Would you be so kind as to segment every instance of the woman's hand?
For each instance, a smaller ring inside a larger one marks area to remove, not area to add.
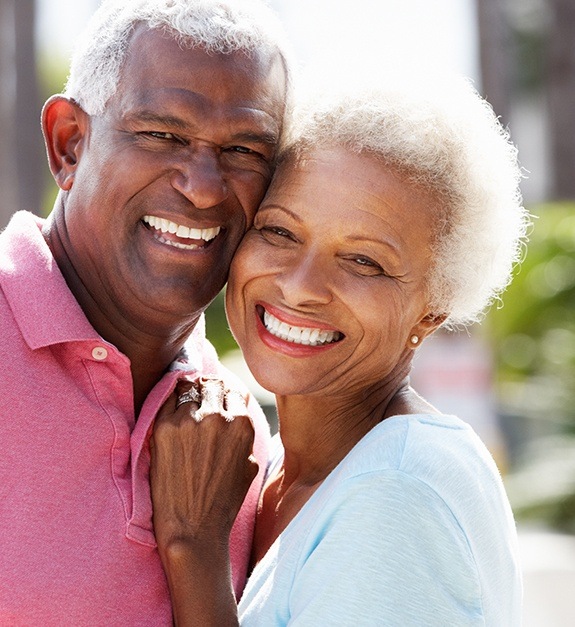
[[[151,442],[151,466],[150,473],[154,527],[159,551],[168,579],[177,624],[184,624],[194,616],[202,616],[205,625],[219,625],[236,624],[236,609],[232,589],[228,545],[231,528],[258,468],[252,456],[254,430],[248,415],[245,399],[239,391],[226,389],[223,382],[215,379],[201,379],[197,382],[181,381],[172,397],[164,404],[157,417]]]

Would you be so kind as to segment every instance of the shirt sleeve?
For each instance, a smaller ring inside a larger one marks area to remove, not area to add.
[[[295,627],[318,625],[343,626],[451,626],[484,626],[480,587],[475,564],[464,533],[450,510],[439,495],[422,481],[396,470],[367,474],[347,480],[338,487],[339,493],[331,496],[310,536],[294,581],[290,603],[291,618],[289,624]]]

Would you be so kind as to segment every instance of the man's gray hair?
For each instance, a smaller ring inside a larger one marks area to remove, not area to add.
[[[78,40],[72,57],[70,73],[64,95],[74,99],[89,115],[101,114],[110,98],[116,91],[132,33],[137,25],[142,23],[153,29],[160,29],[172,36],[184,47],[201,47],[211,53],[228,54],[240,50],[249,55],[259,52],[272,54],[276,51],[281,56],[289,84],[291,52],[279,20],[272,10],[260,0],[104,0]]]
[[[377,80],[373,75],[358,86],[351,78],[331,82],[331,87],[321,90],[316,87],[295,108],[294,117],[280,154],[280,161],[301,155],[318,146],[344,146],[355,152],[372,154],[386,165],[406,177],[407,184],[415,184],[437,200],[438,209],[434,239],[434,263],[428,274],[428,299],[434,313],[448,315],[446,326],[465,325],[478,320],[485,309],[505,288],[510,281],[514,264],[520,260],[530,222],[529,215],[522,205],[519,183],[522,176],[516,149],[488,103],[482,99],[469,82],[463,78],[402,75],[393,76],[381,73]]]

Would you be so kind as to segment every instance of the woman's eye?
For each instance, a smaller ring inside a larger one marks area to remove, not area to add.
[[[281,227],[273,226],[266,226],[259,229],[266,239],[273,241],[278,241],[283,239],[287,239],[295,241],[294,235],[289,231]]]
[[[386,274],[382,267],[379,264],[368,257],[360,256],[350,258],[351,260],[359,270],[362,274],[377,275],[382,275]]]

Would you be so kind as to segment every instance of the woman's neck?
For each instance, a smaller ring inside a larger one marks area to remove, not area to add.
[[[280,435],[285,453],[283,465],[284,481],[288,486],[293,482],[305,485],[313,485],[325,478],[366,434],[384,419],[392,415],[412,413],[416,410],[417,395],[409,386],[409,377],[404,377],[393,385],[377,384],[357,392],[348,392],[335,396],[305,395],[299,396],[277,397]]]
[[[361,393],[341,395],[331,397],[311,395],[277,397],[281,441],[284,448],[284,458],[280,467],[269,477],[262,494],[258,511],[252,554],[252,566],[258,563],[275,541],[327,477],[361,439],[382,420],[398,413],[409,413],[412,405],[409,399],[418,397],[409,387],[407,376],[399,384],[391,387],[381,385],[362,390]]]

